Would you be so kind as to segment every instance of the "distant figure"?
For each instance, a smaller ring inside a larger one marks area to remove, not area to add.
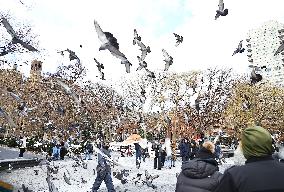
[[[86,143],[85,148],[85,156],[84,160],[92,160],[91,155],[93,152],[93,147],[92,143],[88,140]]]
[[[222,175],[219,171],[218,164],[215,159],[214,150],[215,147],[213,143],[209,141],[205,141],[199,151],[197,152],[196,156],[193,160],[183,163],[182,170],[177,179],[176,192],[210,192],[214,190],[220,182]],[[226,192],[230,192],[229,190]]]
[[[65,144],[62,140],[60,148],[60,160],[64,160],[65,155],[67,154],[67,150],[65,146]]]
[[[190,147],[187,139],[183,139],[180,144],[179,146],[180,152],[181,158],[182,156],[182,161],[183,163],[189,160]]]
[[[27,140],[26,142],[27,138],[25,137],[26,136],[20,138],[20,145],[19,150],[20,148],[19,158],[23,158],[23,155],[26,150],[27,144]]]
[[[220,143],[218,140],[215,145],[215,155],[217,160],[220,165],[221,163],[222,155],[221,146],[220,148]]]
[[[171,143],[170,138],[166,138],[165,140],[165,144],[163,145],[165,145],[166,157],[164,167],[167,168],[171,169],[172,154]]]
[[[140,143],[134,143],[135,149],[136,159],[136,163],[137,167],[139,163],[140,166],[142,153],[141,146],[138,144]]]
[[[60,153],[60,149],[59,144],[56,144],[52,149],[52,159],[54,160],[58,160],[59,158]]]
[[[246,192],[277,192],[284,191],[284,184],[283,180],[284,176],[284,164],[277,161],[272,158],[273,149],[272,144],[272,138],[269,132],[265,129],[261,127],[257,126],[252,126],[247,128],[242,132],[241,137],[241,141],[240,145],[243,154],[246,159],[245,165],[237,166],[230,168],[225,171],[224,176],[220,184],[214,192],[227,192],[231,191]]]
[[[97,176],[94,183],[92,188],[92,192],[97,192],[103,180],[105,182],[108,192],[115,192],[114,186],[113,183],[111,176],[111,168],[102,154],[98,153],[98,164],[96,170],[97,172]],[[101,150],[106,156],[111,157],[109,150],[109,145],[105,143],[101,149]]]

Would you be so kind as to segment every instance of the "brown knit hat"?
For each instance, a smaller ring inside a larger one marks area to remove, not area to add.
[[[207,149],[213,154],[215,153],[215,146],[211,141],[208,141],[204,142],[202,146]]]

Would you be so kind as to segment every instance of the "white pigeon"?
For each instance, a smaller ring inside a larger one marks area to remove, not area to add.
[[[111,40],[116,40],[111,33],[107,32],[103,32],[101,28],[97,22],[98,21],[94,20],[94,23],[96,31],[98,35],[99,40],[103,43],[102,44],[99,49],[99,51],[102,50],[108,49],[112,55],[113,55],[121,60],[121,64],[124,64],[126,68],[126,72],[129,73],[130,73],[130,66],[133,64],[131,64],[123,53],[119,51],[119,45],[116,41],[114,42]],[[108,34],[108,38],[107,36]]]

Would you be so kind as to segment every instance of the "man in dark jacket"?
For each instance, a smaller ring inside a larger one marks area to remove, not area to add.
[[[280,192],[284,191],[284,164],[277,161],[273,159],[271,155],[273,151],[272,146],[272,139],[270,133],[265,129],[261,127],[257,126],[253,126],[248,128],[244,130],[241,136],[241,144],[242,150],[244,155],[247,160],[243,166],[237,166],[226,170],[223,178],[220,184],[214,192]]]
[[[188,143],[187,139],[183,139],[185,140],[182,140],[179,146],[180,151],[180,155],[182,158],[182,162],[184,162],[188,161],[189,157],[190,149],[189,143]]]
[[[218,164],[214,157],[214,144],[208,141],[204,142],[202,146],[196,155],[196,158],[190,161],[186,162],[182,165],[182,170],[177,179],[176,192],[209,192],[214,190],[217,186],[222,178],[222,174],[218,170]]]

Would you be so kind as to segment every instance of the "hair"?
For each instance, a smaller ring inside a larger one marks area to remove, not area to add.
[[[203,143],[202,147],[206,148],[207,150],[211,151],[212,154],[216,153],[215,152],[215,146],[211,141],[207,141]]]

